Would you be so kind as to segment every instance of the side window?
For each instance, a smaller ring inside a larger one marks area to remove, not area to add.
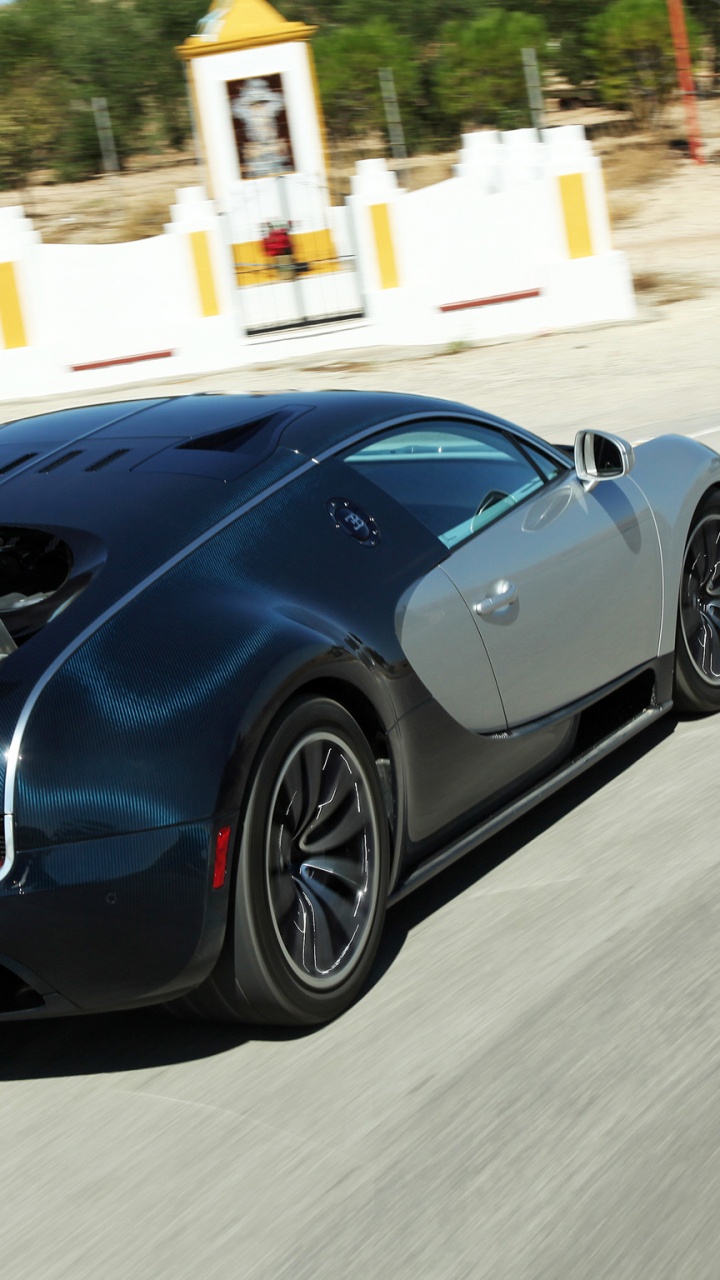
[[[345,455],[344,461],[404,506],[448,547],[452,547],[481,529],[544,485],[551,476],[551,460],[543,458],[543,470],[499,431],[485,426],[453,421],[428,421],[391,430]]]

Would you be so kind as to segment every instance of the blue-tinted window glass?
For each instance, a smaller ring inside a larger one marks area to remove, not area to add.
[[[449,547],[472,535],[544,485],[543,477],[527,458],[501,432],[477,425],[439,421],[391,430],[345,456],[345,461],[399,502]]]

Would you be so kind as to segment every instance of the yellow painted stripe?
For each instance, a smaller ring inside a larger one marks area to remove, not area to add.
[[[3,334],[4,344],[7,349],[27,347],[28,342],[23,318],[14,262],[1,262],[0,267],[0,326]]]
[[[588,215],[584,178],[582,173],[559,176],[560,191],[564,215],[569,254],[572,259],[593,256],[593,250]]]
[[[382,289],[391,289],[399,286],[399,280],[389,215],[389,206],[385,204],[370,205],[370,207],[377,257]]]
[[[212,317],[220,314],[212,268],[207,233],[203,231],[190,233],[196,277],[200,296],[202,317]]]
[[[303,263],[303,270],[299,278],[304,279],[314,275],[337,272],[342,268],[330,228],[322,228],[312,232],[291,233],[290,237],[295,263]],[[250,286],[276,282],[292,278],[277,267],[274,259],[265,254],[262,241],[236,243],[232,246],[238,286]]]
[[[328,227],[317,231],[292,233],[290,238],[292,243],[294,256],[297,261],[307,263],[307,274],[314,274],[338,271],[341,265],[338,261],[336,248],[332,234]]]
[[[242,286],[272,283],[280,278],[273,265],[273,260],[265,255],[261,241],[252,241],[233,244],[232,248],[235,265],[237,283]]]

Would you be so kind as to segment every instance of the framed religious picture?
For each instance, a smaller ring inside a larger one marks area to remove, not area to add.
[[[295,169],[281,74],[227,81],[227,87],[242,179],[254,179],[288,173]]]

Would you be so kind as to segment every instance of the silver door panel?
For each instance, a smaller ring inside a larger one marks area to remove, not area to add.
[[[655,523],[643,494],[629,477],[617,482],[603,482],[588,494],[575,477],[544,492],[541,496],[509,513],[456,550],[442,566],[467,603],[494,670],[509,726],[524,724],[571,703],[657,655],[662,613],[662,565]],[[501,607],[476,612],[488,599],[501,601]],[[510,602],[502,606],[503,594]]]
[[[415,585],[398,609],[397,630],[402,648],[419,677],[439,704],[461,725],[475,732],[488,733],[506,730],[506,719],[491,664],[468,607],[456,588],[441,568],[435,568]]]

